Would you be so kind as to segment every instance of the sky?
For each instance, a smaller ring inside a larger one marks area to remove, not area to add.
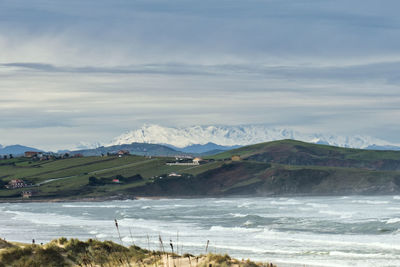
[[[53,150],[69,148],[80,142],[107,142],[126,131],[138,128],[146,123],[167,126],[264,124],[276,128],[288,128],[307,133],[331,133],[349,135],[369,135],[395,143],[400,143],[400,18],[400,0],[248,0],[244,1],[228,0],[86,0],[59,1],[55,0],[0,0],[0,145],[20,144]]]

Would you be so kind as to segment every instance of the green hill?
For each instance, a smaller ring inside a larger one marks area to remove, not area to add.
[[[12,179],[21,179],[35,186],[21,189],[0,189],[0,200],[21,199],[21,191],[31,190],[33,199],[129,198],[139,196],[198,196],[251,195],[284,195],[288,194],[307,195],[376,194],[400,194],[400,151],[378,151],[342,148],[311,144],[290,140],[283,140],[248,146],[207,157],[205,163],[197,166],[169,166],[165,163],[176,159],[165,157],[126,156],[120,158],[116,156],[73,158],[43,161],[34,161],[28,158],[17,158],[0,161],[0,184],[6,184]],[[230,160],[232,156],[238,156],[235,161]]]
[[[239,155],[244,159],[265,162],[292,165],[344,167],[357,168],[365,168],[373,170],[400,170],[400,151],[383,151],[373,150],[355,149],[336,147],[324,145],[313,144],[292,140],[284,140],[264,143],[263,143],[232,150],[219,154],[214,157],[220,159],[229,158],[233,155]]]

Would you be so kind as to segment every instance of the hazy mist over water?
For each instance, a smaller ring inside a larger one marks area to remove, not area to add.
[[[210,240],[209,252],[226,253],[238,258],[287,263],[314,264],[320,266],[400,266],[400,196],[378,196],[374,197],[356,196],[347,197],[304,197],[282,198],[223,198],[189,199],[134,200],[105,202],[35,203],[0,204],[0,236],[10,240],[28,242],[35,238],[37,243],[49,241],[62,236],[84,239],[94,238],[119,242],[113,219],[118,219],[124,245],[134,244],[147,248],[159,250],[158,234],[167,244],[170,239],[182,253],[189,252],[195,254],[205,253],[206,242]]]

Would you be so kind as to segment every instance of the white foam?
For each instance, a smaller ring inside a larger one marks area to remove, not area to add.
[[[253,203],[242,203],[236,206],[239,208],[246,208],[251,207],[249,206]]]
[[[220,226],[212,226],[209,231],[221,232],[225,232],[227,233],[231,232],[240,233],[252,233],[264,231],[261,229],[250,228],[234,227],[229,227],[231,228]]]
[[[358,249],[362,250],[367,249],[374,249],[394,251],[395,250],[400,252],[400,246],[399,239],[395,235],[389,240],[390,236],[386,236],[382,239],[378,239],[379,237],[372,239],[375,236],[369,236],[355,235],[349,236],[327,235],[318,235],[303,233],[298,233],[282,232],[269,229],[263,229],[262,233],[256,233],[253,238],[265,240],[264,242],[278,241],[281,243],[289,243],[292,245],[298,244],[303,246],[306,244],[308,247],[312,245],[326,247],[336,246],[342,248],[346,247],[350,249]],[[377,240],[383,240],[378,242]]]
[[[244,217],[248,216],[248,214],[234,213],[230,213],[228,214],[234,217]]]
[[[314,208],[325,208],[330,207],[326,204],[314,203],[306,203],[307,206],[310,206]]]
[[[348,252],[336,251],[332,251],[328,254],[332,256],[337,256],[342,258],[346,257],[347,258],[358,258],[377,259],[398,259],[398,256],[394,255],[379,253],[360,253]]]
[[[37,213],[18,211],[6,211],[6,213],[14,214],[14,220],[27,221],[39,225],[46,225],[59,226],[67,224],[69,226],[99,226],[104,225],[104,221],[98,220],[88,219],[74,216],[66,215],[62,215],[54,213]]]
[[[71,208],[115,208],[130,208],[133,206],[123,205],[89,205],[81,204],[83,205],[75,204],[63,204],[62,207]]]
[[[109,235],[102,233],[101,234],[97,234],[96,237],[100,239],[103,239],[107,237]]]
[[[376,205],[387,204],[390,202],[386,201],[382,201],[368,200],[354,200],[350,202],[354,203],[365,204]]]
[[[249,226],[254,224],[255,223],[249,220],[247,220],[243,225],[245,226]]]
[[[400,222],[400,218],[391,218],[393,219],[389,219],[385,222],[388,224],[400,223],[398,222]]]
[[[270,204],[273,205],[300,205],[304,203],[294,199],[284,199],[280,198],[277,202],[277,200],[274,200],[270,201]]]
[[[342,219],[351,218],[353,215],[353,213],[349,212],[338,211],[330,210],[319,210],[318,212],[322,214],[332,215],[334,216],[338,216]]]

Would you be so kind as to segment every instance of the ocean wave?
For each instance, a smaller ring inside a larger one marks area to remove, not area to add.
[[[394,196],[393,199],[396,200],[400,200],[400,196]]]
[[[359,242],[347,240],[337,240],[333,239],[334,235],[326,235],[326,238],[321,239],[322,236],[316,236],[312,234],[297,234],[286,232],[276,231],[272,229],[267,229],[265,228],[261,234],[256,234],[253,236],[257,239],[267,240],[266,242],[274,240],[281,241],[285,241],[289,242],[294,245],[296,243],[303,244],[307,244],[308,247],[311,244],[327,247],[332,246],[337,246],[341,248],[348,247],[352,249],[358,248],[361,250],[368,248],[369,249],[377,249],[382,250],[395,251],[400,252],[400,246],[398,243],[394,243],[386,242],[387,243],[364,241],[365,242],[359,241]]]
[[[60,226],[64,225],[73,226],[100,226],[105,224],[105,221],[101,220],[96,220],[90,219],[74,216],[66,215],[62,215],[54,213],[37,213],[21,211],[6,211],[6,213],[14,214],[14,220],[28,221],[34,224],[39,225],[45,225]]]
[[[69,208],[126,208],[132,208],[132,206],[124,205],[90,205],[68,204],[63,204],[62,207]]]
[[[103,233],[99,233],[101,234],[97,234],[96,237],[100,239],[102,239],[108,237],[108,235]]]
[[[237,205],[238,208],[246,208],[250,207],[253,203],[247,202],[246,203],[242,203]]]
[[[310,206],[314,208],[326,208],[330,206],[326,204],[314,203],[306,203],[307,206]]]
[[[367,200],[353,200],[350,202],[354,203],[365,204],[378,205],[385,204],[389,204],[389,202],[387,201],[383,201]]]
[[[228,203],[232,203],[235,201],[233,200],[217,200],[213,201],[213,203],[219,204],[223,203],[222,204]]]
[[[332,251],[328,254],[332,256],[337,256],[341,258],[357,258],[376,259],[398,259],[398,255],[379,253],[360,253],[350,252],[336,251]]]
[[[253,222],[249,220],[247,220],[244,224],[243,222],[243,226],[247,226],[254,225],[254,222]]]
[[[352,217],[353,215],[353,213],[349,212],[345,212],[330,210],[319,210],[318,212],[322,214],[332,215],[334,216],[338,216],[342,219],[347,219]]]
[[[215,226],[210,226],[212,227],[208,230],[210,231],[217,232],[228,232],[245,233],[252,233],[264,231],[261,229],[251,228],[237,227],[233,227]]]
[[[400,223],[400,218],[390,218],[392,219],[388,219],[386,222],[387,224],[391,224]]]
[[[248,214],[234,213],[229,213],[229,215],[230,215],[237,218],[239,217],[239,218],[248,216]]]

